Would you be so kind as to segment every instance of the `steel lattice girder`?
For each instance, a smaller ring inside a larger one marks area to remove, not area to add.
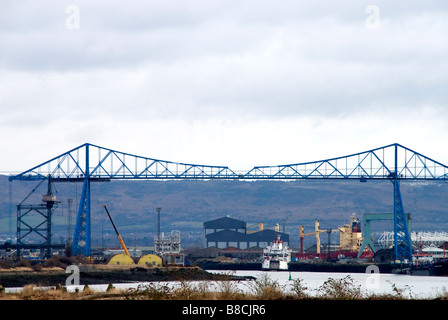
[[[392,144],[387,146],[367,151],[346,156],[311,162],[274,166],[256,166],[244,175],[245,178],[260,179],[358,179],[362,180],[373,179],[388,179],[393,178],[396,173],[399,179],[414,180],[448,180],[448,166],[442,164],[438,162],[409,149],[398,144]]]
[[[28,170],[16,176],[10,177],[10,180],[38,180],[49,175],[55,180],[82,180],[87,177],[92,179],[213,179],[218,178],[233,179],[238,178],[238,175],[227,167],[223,166],[215,166],[188,164],[161,160],[133,155],[89,144],[84,144],[52,159]],[[89,166],[85,165],[88,161]]]
[[[400,244],[397,248],[396,259],[409,258],[409,235],[406,224],[399,186],[399,180],[448,180],[448,166],[442,164],[410,149],[398,144],[394,144],[350,155],[318,161],[285,165],[271,166],[257,166],[245,173],[239,174],[225,166],[198,165],[167,161],[133,155],[86,143],[15,176],[11,176],[8,180],[39,180],[48,176],[57,181],[84,181],[73,243],[74,254],[90,255],[90,182],[95,180],[128,179],[236,179],[261,180],[266,179],[291,180],[304,179],[358,179],[363,182],[369,179],[378,180],[389,179],[394,185],[394,212],[396,233]]]
[[[245,173],[238,174],[226,166],[217,166],[190,164],[161,160],[134,155],[113,150],[86,143],[15,176],[10,177],[10,180],[39,180],[48,175],[57,180],[82,180],[87,177],[92,179],[287,179],[390,179],[396,174],[400,180],[448,180],[448,167],[419,153],[398,144],[393,144],[363,152],[340,157],[311,162],[273,166],[257,166]],[[89,168],[85,165],[89,161]]]

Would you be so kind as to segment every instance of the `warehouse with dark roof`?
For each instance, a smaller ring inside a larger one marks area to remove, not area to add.
[[[252,247],[258,247],[263,248],[271,244],[274,239],[275,241],[277,234],[286,245],[289,245],[289,234],[279,232],[275,230],[268,229],[255,232],[248,232],[246,222],[228,217],[225,217],[210,221],[204,223],[204,230],[206,242],[206,247],[215,247],[220,249],[224,249],[230,247],[234,247],[240,249],[246,249]]]

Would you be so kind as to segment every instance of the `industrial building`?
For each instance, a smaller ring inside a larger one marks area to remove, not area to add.
[[[206,247],[215,247],[220,249],[224,249],[230,247],[234,247],[240,249],[245,249],[253,247],[258,247],[263,248],[269,245],[279,235],[280,239],[287,245],[289,245],[289,235],[278,231],[278,224],[276,230],[268,229],[263,229],[263,224],[260,223],[259,231],[253,232],[248,232],[246,222],[225,216],[225,217],[209,221],[204,223],[204,228],[206,243]]]
[[[185,256],[183,252],[181,252],[181,248],[180,231],[174,230],[168,235],[161,233],[154,237],[154,251],[156,255],[160,256],[164,265],[184,265],[185,260]]]

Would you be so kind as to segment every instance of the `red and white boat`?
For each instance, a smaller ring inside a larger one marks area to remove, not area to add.
[[[263,251],[263,255],[262,270],[288,270],[289,266],[289,262],[291,261],[291,254],[292,250],[285,244],[280,239],[277,234],[277,237],[270,246],[267,246]]]

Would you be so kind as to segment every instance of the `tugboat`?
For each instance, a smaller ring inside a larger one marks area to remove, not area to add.
[[[263,255],[262,270],[288,270],[289,266],[288,264],[291,260],[291,254],[292,250],[280,240],[279,236],[277,234],[277,238],[273,241],[272,245],[266,247],[263,251]]]

